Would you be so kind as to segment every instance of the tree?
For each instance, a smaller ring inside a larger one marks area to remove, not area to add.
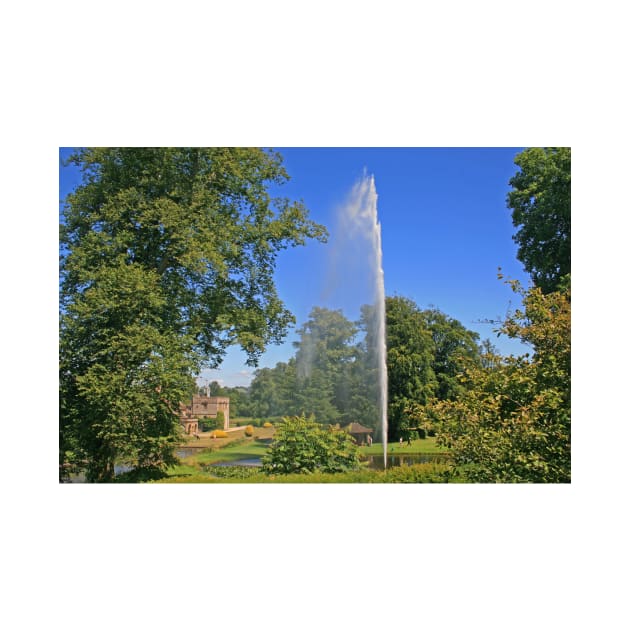
[[[414,424],[407,410],[412,403],[425,405],[434,397],[438,384],[437,379],[432,367],[434,356],[434,343],[422,312],[414,302],[407,298],[398,296],[386,298],[387,369],[388,373],[388,436],[390,440],[406,435],[407,429]]]
[[[316,307],[309,314],[309,320],[298,330],[301,339],[293,344],[296,348],[297,384],[297,404],[302,412],[314,415],[319,422],[332,424],[346,421],[345,416],[348,410],[348,367],[356,359],[354,341],[357,331],[356,326],[343,315],[342,311]]]
[[[169,462],[178,432],[178,405],[195,389],[191,378],[204,365],[216,368],[230,344],[239,344],[247,353],[248,363],[254,366],[267,344],[281,341],[294,318],[278,297],[273,279],[277,251],[305,243],[308,238],[325,239],[325,228],[309,220],[303,204],[269,196],[267,187],[288,180],[279,154],[259,149],[233,148],[120,148],[80,149],[69,159],[83,171],[83,184],[67,198],[61,227],[60,356],[60,463],[86,461],[88,480],[111,481],[114,462],[124,456],[140,466],[163,467]]]
[[[518,245],[517,256],[531,275],[535,285],[547,293],[558,289],[562,278],[570,273],[571,251],[571,148],[529,148],[516,156],[515,163],[521,168],[509,181],[513,189],[508,195],[507,202],[512,211],[513,224],[518,230],[513,238]]]
[[[426,327],[430,334],[433,341],[433,358],[431,364],[437,382],[434,395],[439,400],[453,400],[462,392],[462,386],[457,377],[461,372],[464,365],[470,361],[478,361],[480,356],[479,335],[467,329],[457,320],[448,316],[437,309],[433,308],[422,311]]]
[[[344,431],[335,429],[331,426],[326,427],[303,415],[292,417],[286,417],[277,428],[274,440],[263,460],[263,470],[270,474],[284,474],[299,473],[308,474],[316,472],[333,473],[356,469],[359,465],[358,450],[350,435]]]
[[[295,359],[291,358],[288,363],[280,362],[273,368],[263,368],[255,371],[253,380],[250,386],[249,393],[252,414],[257,417],[264,418],[277,417],[296,412],[296,376]]]
[[[386,298],[387,330],[387,358],[389,399],[388,412],[389,438],[407,437],[409,427],[427,425],[426,409],[429,404],[437,400],[452,400],[461,394],[463,387],[458,377],[467,363],[480,361],[480,348],[478,344],[478,334],[465,328],[459,321],[434,308],[422,310],[410,299],[401,297]]]
[[[483,365],[471,364],[463,378],[467,387],[457,400],[440,402],[433,406],[432,412],[441,422],[438,440],[452,449],[456,464],[463,465],[470,480],[484,482],[569,482],[571,477],[570,368],[570,288],[546,294],[537,286],[525,292],[517,282],[511,282],[513,288],[523,296],[524,310],[518,310],[503,322],[501,332],[530,344],[534,349],[533,357],[490,357],[486,351]]]

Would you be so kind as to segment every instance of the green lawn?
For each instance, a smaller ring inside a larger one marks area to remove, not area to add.
[[[425,439],[419,439],[413,440],[410,446],[404,440],[402,446],[398,442],[388,443],[388,454],[423,454],[448,453],[449,449],[436,445],[436,437],[428,437]],[[373,443],[370,447],[364,446],[360,447],[360,452],[365,455],[377,455],[383,453],[383,447],[382,443]]]
[[[255,441],[252,439],[245,442],[228,446],[215,451],[209,451],[205,450],[184,460],[186,462],[192,460],[199,463],[203,463],[230,462],[242,459],[248,459],[256,457],[262,457],[267,450],[268,445],[264,443]]]

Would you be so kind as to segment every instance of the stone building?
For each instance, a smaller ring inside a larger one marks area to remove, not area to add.
[[[222,411],[224,416],[224,430],[228,430],[230,421],[229,408],[230,397],[214,397],[198,395],[194,395],[189,404],[182,404],[180,408],[180,420],[187,434],[193,434],[198,432],[198,420],[205,418],[216,418],[219,411]]]

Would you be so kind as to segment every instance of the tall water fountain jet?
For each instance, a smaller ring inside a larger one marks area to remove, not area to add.
[[[373,305],[372,335],[368,331],[368,336],[373,342],[378,384],[378,407],[380,415],[381,433],[383,447],[384,467],[387,466],[387,385],[385,303],[384,276],[382,258],[381,225],[378,219],[377,206],[377,196],[374,177],[364,174],[360,181],[354,186],[347,203],[342,207],[340,215],[340,228],[343,235],[342,242],[346,257],[351,244],[361,243],[355,251],[354,261],[361,265],[362,275],[365,275],[367,265],[367,281]]]

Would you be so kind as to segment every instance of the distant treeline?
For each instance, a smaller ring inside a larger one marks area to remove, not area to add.
[[[344,425],[355,421],[372,428],[380,438],[379,387],[376,350],[376,339],[373,306],[362,306],[360,321],[353,322],[346,318],[342,311],[316,307],[311,311],[308,321],[299,329],[295,355],[286,362],[277,363],[275,367],[258,369],[250,387],[220,387],[216,381],[210,384],[210,394],[230,396],[232,417],[270,418],[291,415],[312,414],[319,423]],[[463,390],[457,378],[466,363],[482,364],[484,353],[492,349],[489,341],[479,344],[478,334],[465,328],[461,323],[436,309],[420,309],[412,300],[402,297],[388,297],[386,301],[386,335],[387,351],[389,440],[401,436],[415,422],[405,414],[411,403],[424,405],[430,400],[452,400]]]

